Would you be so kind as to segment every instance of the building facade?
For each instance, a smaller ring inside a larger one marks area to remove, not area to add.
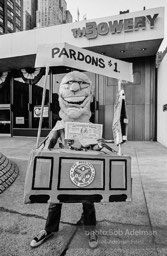
[[[32,29],[36,27],[36,14],[38,3],[38,1],[30,0],[24,0],[23,3],[23,26],[24,30],[27,30]]]
[[[25,136],[36,136],[39,119],[37,112],[41,103],[45,68],[34,69],[35,60],[39,44],[44,44],[67,43],[110,57],[133,63],[133,68],[134,82],[121,82],[125,90],[128,119],[129,119],[128,130],[128,140],[139,141],[157,140],[157,93],[158,87],[157,80],[156,55],[164,36],[164,8],[155,8],[137,12],[129,13],[88,21],[86,20],[78,22],[49,27],[21,33],[17,34],[2,36],[0,39],[0,70],[1,74],[0,81],[0,112],[1,116],[0,125],[0,129],[1,133],[9,133],[14,136],[24,135]],[[91,121],[103,124],[104,137],[110,139],[113,137],[112,130],[112,125],[114,113],[114,104],[116,97],[118,84],[118,80],[89,72],[88,75],[92,81],[95,88],[95,93],[94,100],[91,107],[92,111],[92,117]],[[70,71],[70,67],[57,67],[51,66],[50,70],[45,103],[45,116],[43,120],[42,131],[42,135],[46,135],[51,129],[59,118],[58,90],[59,84],[63,75]]]
[[[23,0],[5,0],[7,1],[0,0],[0,35],[3,34],[9,33],[18,32],[23,30]]]
[[[167,128],[166,130],[167,124],[167,85],[166,87],[167,75],[166,69],[167,63],[167,47],[161,54],[161,60],[159,64],[158,71],[158,89],[157,108],[157,112],[158,110],[157,117],[157,140],[163,145],[167,147]]]
[[[36,12],[38,8],[38,1],[35,1],[31,0],[31,20],[32,28],[35,28],[36,26]]]
[[[66,23],[71,23],[73,20],[72,16],[69,10],[66,10]]]
[[[38,28],[43,27],[45,27],[55,25],[59,25],[59,24],[72,22],[72,16],[70,16],[69,11],[67,13],[67,4],[65,0],[40,0],[42,1],[38,1],[38,9],[36,15],[36,23]]]

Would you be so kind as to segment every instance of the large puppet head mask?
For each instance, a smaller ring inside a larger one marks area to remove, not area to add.
[[[90,105],[93,95],[92,83],[89,79],[85,74],[78,71],[74,71],[65,75],[60,84],[59,93],[59,98],[60,110],[59,114],[61,118],[65,121],[73,121],[88,122],[91,116]]]

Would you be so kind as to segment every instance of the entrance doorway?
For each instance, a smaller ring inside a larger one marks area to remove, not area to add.
[[[10,129],[11,131],[10,127],[11,125],[10,116],[10,104],[0,104],[0,134],[9,134],[11,133]]]
[[[9,79],[6,79],[6,81],[2,83],[0,83],[0,135],[3,134],[11,134],[11,118],[10,114],[11,110],[10,99],[10,83]]]
[[[155,114],[156,113],[155,106],[155,74],[154,57],[147,58],[135,59],[133,61],[134,83],[125,83],[123,87],[125,91],[127,111],[129,121],[128,126],[128,140],[133,141],[146,141],[155,140],[156,133],[155,128],[156,119]],[[107,139],[113,139],[112,125],[114,113],[114,105],[118,88],[118,82],[116,79],[97,76],[96,87],[96,98],[98,105],[98,110],[96,114],[96,122],[104,124],[103,132],[104,132],[103,136]]]

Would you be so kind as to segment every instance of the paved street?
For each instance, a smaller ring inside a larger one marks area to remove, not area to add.
[[[123,153],[132,157],[132,173],[133,181],[132,192],[133,198],[132,202],[127,202],[103,204],[96,204],[97,223],[97,227],[96,231],[99,235],[99,246],[95,249],[90,249],[88,245],[88,237],[82,226],[76,225],[82,213],[82,208],[81,204],[64,204],[63,208],[59,233],[52,237],[42,245],[35,249],[30,248],[29,244],[33,236],[44,227],[47,214],[48,204],[35,204],[25,205],[23,202],[23,195],[25,175],[30,152],[36,143],[36,138],[6,137],[0,137],[0,151],[7,157],[18,165],[19,169],[19,175],[13,184],[4,192],[0,196],[0,256],[51,256],[66,255],[70,256],[91,255],[107,256],[111,255],[134,255],[167,256],[167,149],[156,142],[127,142],[123,147]]]

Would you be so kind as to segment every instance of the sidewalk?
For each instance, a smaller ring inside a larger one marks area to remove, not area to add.
[[[107,256],[118,255],[150,255],[167,256],[167,149],[156,142],[127,142],[122,148],[123,154],[132,156],[132,175],[133,179],[132,194],[133,199],[132,202],[128,202],[104,204],[96,204],[97,222],[97,227],[96,231],[99,235],[99,247],[93,250],[88,247],[87,234],[82,227],[76,225],[82,213],[82,208],[81,204],[64,204],[63,208],[60,228],[60,232],[36,249],[31,249],[29,246],[32,236],[44,227],[48,205],[46,204],[38,204],[24,205],[23,200],[24,180],[30,151],[35,146],[36,138],[16,137],[0,137],[0,151],[7,157],[15,161],[20,170],[19,176],[15,181],[5,192],[0,195],[0,255],[3,256],[39,256],[66,255],[70,256],[91,255]]]

